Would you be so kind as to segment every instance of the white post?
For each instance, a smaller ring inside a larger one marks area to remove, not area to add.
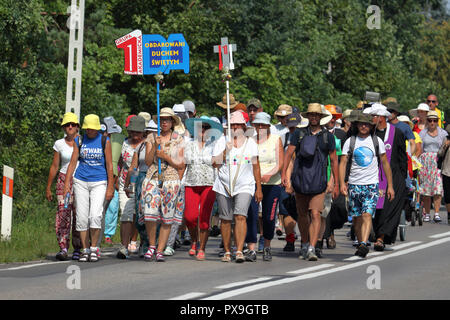
[[[5,240],[9,241],[11,237],[12,216],[13,192],[13,187],[14,169],[5,165],[4,164],[3,173],[3,182],[2,205],[1,230],[1,240]]]
[[[80,115],[81,85],[82,75],[83,42],[84,28],[84,18],[85,0],[72,0],[72,4],[67,10],[70,15],[67,25],[70,30],[69,42],[68,63],[67,90],[66,88],[66,112],[72,112],[76,114],[79,119]],[[74,61],[76,57],[76,66],[74,66]]]

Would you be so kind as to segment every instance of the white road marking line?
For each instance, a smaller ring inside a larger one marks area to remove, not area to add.
[[[412,242],[407,242],[397,245],[391,247],[392,250],[396,250],[403,249],[403,248],[411,246],[422,243],[422,241],[410,241]]]
[[[330,267],[334,266],[334,264],[323,264],[313,267],[305,268],[297,270],[286,272],[289,274],[297,274],[306,273],[312,271],[314,271]]]
[[[173,298],[169,299],[170,300],[186,300],[193,299],[204,295],[207,293],[197,292],[193,292]]]
[[[359,267],[364,265],[371,264],[392,258],[408,254],[417,251],[448,242],[450,242],[450,237],[448,237],[420,245],[407,249],[376,257],[371,259],[367,259],[335,268],[307,274],[295,277],[287,278],[250,286],[243,288],[232,290],[231,291],[218,294],[202,299],[203,300],[219,300],[226,299],[247,293],[275,286],[318,277]]]
[[[450,231],[448,232],[443,233],[439,234],[435,234],[428,237],[430,238],[439,238],[447,236],[450,236]]]
[[[39,266],[57,264],[73,262],[71,261],[59,261],[57,262],[51,262],[35,264],[26,265],[18,267],[14,267],[5,269],[0,269],[0,271],[10,271],[15,270],[26,269]]]
[[[344,259],[344,261],[352,261],[364,259],[364,258],[357,256],[354,256]],[[381,255],[385,253],[383,252],[371,252],[369,253],[368,253],[366,257],[371,257]]]
[[[215,288],[220,289],[226,289],[244,285],[249,284],[265,281],[272,279],[272,277],[261,277],[255,279],[244,281],[236,282],[228,284],[215,287]]]

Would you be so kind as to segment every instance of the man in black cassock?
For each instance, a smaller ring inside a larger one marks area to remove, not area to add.
[[[386,181],[382,167],[380,167],[380,172],[383,176],[380,179],[380,196],[373,225],[376,238],[376,242],[373,248],[378,251],[383,251],[386,244],[393,244],[396,239],[398,226],[406,197],[406,187],[405,180],[407,176],[407,159],[405,137],[402,132],[386,121],[389,114],[385,106],[379,104],[375,104],[365,112],[370,113],[373,118],[373,122],[376,126],[375,134],[383,140],[385,144],[387,156],[391,166],[393,183],[395,194],[395,198],[390,201],[386,198],[384,198],[383,185]]]

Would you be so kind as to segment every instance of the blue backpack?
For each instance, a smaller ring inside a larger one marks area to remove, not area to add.
[[[327,168],[328,164],[327,157],[319,149],[319,139],[323,139],[325,145],[328,145],[328,135],[330,134],[327,130],[323,130],[319,133],[315,135],[312,135],[308,127],[308,130],[301,130],[299,140],[296,147],[296,158],[294,164],[294,168],[291,177],[292,186],[297,193],[310,195],[323,193],[327,187]]]

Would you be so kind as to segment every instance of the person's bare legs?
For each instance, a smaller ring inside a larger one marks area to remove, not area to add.
[[[234,227],[235,233],[235,238],[237,250],[242,252],[243,250],[247,229],[246,216],[239,215],[235,215],[235,229]]]
[[[221,219],[221,231],[222,239],[224,247],[225,252],[231,252],[231,227],[232,221],[228,220],[225,220]]]
[[[162,223],[160,229],[159,234],[157,251],[159,252],[163,252],[166,246],[167,242],[171,229],[171,225],[166,224]]]
[[[434,195],[433,200],[435,215],[438,214],[440,217],[440,213],[439,215],[441,205],[442,197],[441,195]]]
[[[132,231],[132,227],[133,223],[128,221],[123,221],[122,220],[120,229],[121,241],[122,245],[127,249],[130,242],[130,240]]]
[[[321,227],[321,220],[320,211],[315,210],[311,210],[311,222],[309,228],[309,233],[310,245],[315,248],[318,238]]]
[[[90,236],[91,244],[94,244],[96,246],[98,242],[101,230],[101,228],[91,228],[89,234],[90,232]]]

